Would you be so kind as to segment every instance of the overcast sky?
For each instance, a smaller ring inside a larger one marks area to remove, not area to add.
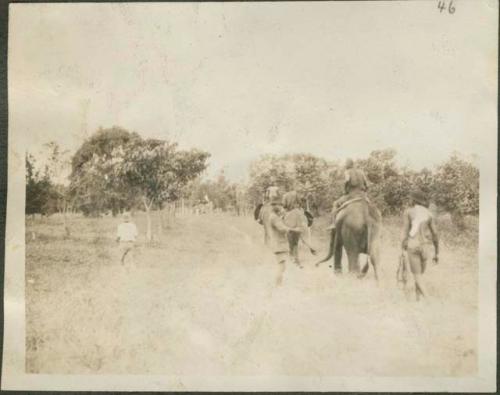
[[[52,139],[74,151],[86,136],[98,128],[118,125],[148,137],[168,138],[179,142],[182,147],[196,146],[211,151],[211,175],[223,167],[232,180],[245,178],[249,162],[264,153],[308,152],[330,159],[365,156],[374,149],[392,147],[398,150],[400,163],[416,168],[433,165],[446,159],[452,151],[480,155],[483,131],[495,127],[497,58],[497,1],[457,0],[455,13],[439,12],[436,1],[380,2],[263,3],[79,4],[11,4],[9,44],[9,91],[10,133],[25,133],[30,150]]]

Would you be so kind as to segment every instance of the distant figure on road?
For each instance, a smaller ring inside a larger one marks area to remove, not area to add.
[[[134,260],[133,252],[138,235],[138,231],[136,225],[132,222],[130,213],[123,213],[123,222],[118,225],[117,230],[117,241],[120,247],[120,251],[121,263],[124,264],[126,256],[130,255],[133,264]]]
[[[344,186],[345,194],[334,202],[331,214],[332,218],[332,224],[326,229],[334,229],[336,226],[336,217],[340,208],[341,208],[343,204],[352,199],[359,197],[366,198],[366,192],[368,188],[368,182],[365,174],[362,170],[355,167],[352,159],[347,159],[345,166],[345,179]]]
[[[429,256],[430,245],[433,244],[434,248],[434,254],[433,261],[437,264],[439,260],[439,239],[434,217],[428,208],[428,203],[425,195],[421,190],[416,190],[411,193],[411,207],[404,212],[404,218],[402,248],[407,251],[410,269],[414,276],[416,297],[417,301],[422,297],[426,297],[427,293],[422,278]]]

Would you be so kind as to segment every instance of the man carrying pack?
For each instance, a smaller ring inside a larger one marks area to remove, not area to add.
[[[291,231],[287,234],[289,245],[289,250],[290,256],[295,264],[300,268],[303,267],[299,258],[299,240],[301,240],[314,256],[316,252],[305,239],[305,234],[307,233],[309,224],[306,214],[300,203],[300,199],[295,189],[284,194],[282,199],[284,208],[286,212],[283,219],[285,224],[289,227],[300,230],[301,231]]]
[[[434,247],[434,253],[433,260],[436,265],[439,261],[439,239],[434,217],[428,207],[427,197],[419,190],[415,190],[410,194],[411,202],[411,207],[406,210],[403,215],[403,226],[402,249],[407,252],[411,271],[414,277],[417,302],[421,297],[425,297],[427,293],[423,281],[422,276],[425,271],[427,262],[430,254],[429,250],[432,244]]]
[[[340,208],[347,202],[352,199],[360,197],[366,199],[366,192],[368,189],[368,181],[365,174],[362,170],[355,167],[352,159],[347,159],[345,166],[345,179],[344,186],[345,194],[334,202],[331,214],[332,216],[332,224],[326,229],[330,230],[336,228],[336,218]]]
[[[286,225],[283,219],[285,212],[282,202],[277,196],[271,200],[271,212],[269,218],[270,230],[272,243],[271,244],[271,248],[276,258],[278,265],[278,274],[276,282],[276,285],[281,285],[287,259],[290,254],[288,238],[288,234],[291,232],[295,232],[300,233],[301,229],[297,227],[291,227]]]

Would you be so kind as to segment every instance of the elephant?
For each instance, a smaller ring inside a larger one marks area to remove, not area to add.
[[[371,262],[374,269],[375,279],[378,280],[379,251],[381,224],[381,215],[378,209],[373,205],[364,199],[357,199],[346,205],[339,213],[336,223],[336,228],[332,229],[331,232],[329,252],[326,258],[316,264],[318,266],[319,264],[327,261],[334,256],[334,271],[341,274],[342,247],[345,248],[348,260],[348,269],[350,273],[358,274],[360,278],[365,276],[369,268],[369,262]],[[359,254],[367,254],[369,258],[364,267],[360,271],[359,258]]]

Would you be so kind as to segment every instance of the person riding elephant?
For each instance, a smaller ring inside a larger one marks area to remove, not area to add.
[[[368,181],[364,172],[355,166],[353,160],[349,158],[346,161],[345,168],[344,195],[342,196],[334,202],[331,214],[332,218],[332,224],[326,229],[330,230],[336,228],[336,218],[340,208],[348,201],[355,198],[361,197],[366,199],[366,193],[368,189]]]

